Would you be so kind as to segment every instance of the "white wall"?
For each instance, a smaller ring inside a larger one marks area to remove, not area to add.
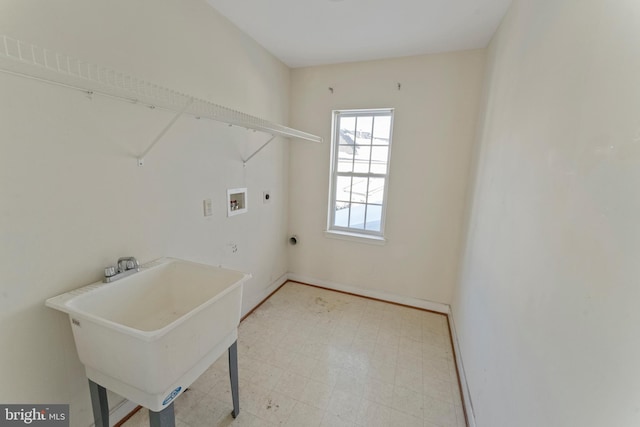
[[[450,304],[457,269],[469,165],[483,75],[484,50],[297,69],[292,70],[291,125],[325,137],[325,144],[292,144],[290,160],[290,231],[300,236],[300,244],[290,248],[290,271],[298,276],[390,294]],[[323,234],[327,222],[331,129],[331,113],[332,109],[380,108],[395,107],[386,231],[387,245],[378,246],[326,238]],[[403,85],[397,90],[397,82]]]
[[[640,289],[640,191],[640,3],[635,0],[516,0],[489,49],[486,99],[464,267],[452,307],[478,427],[521,426],[640,426],[640,341],[638,337]]]
[[[88,426],[92,421],[86,377],[77,358],[67,317],[43,306],[47,298],[101,279],[102,269],[124,255],[134,255],[143,263],[162,256],[174,256],[253,272],[254,278],[245,285],[244,312],[261,299],[271,284],[286,272],[288,142],[278,139],[243,168],[241,159],[268,137],[206,120],[181,118],[148,156],[144,168],[137,167],[134,154],[142,152],[174,115],[97,96],[90,100],[82,93],[0,73],[0,373],[0,403],[70,403],[72,426]],[[223,105],[286,124],[288,116],[290,70],[200,0],[86,1],[3,0],[0,4],[0,29],[4,34],[111,67]],[[249,187],[249,213],[226,219],[225,188]],[[202,217],[202,200],[213,198],[214,217]],[[271,204],[262,205],[262,190],[272,190]],[[236,243],[239,251],[233,255],[227,248],[228,243]]]

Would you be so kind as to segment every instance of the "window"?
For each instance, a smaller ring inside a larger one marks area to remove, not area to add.
[[[384,229],[385,210],[393,119],[393,109],[378,110],[339,110],[333,112],[330,198],[329,203],[328,232],[355,234],[364,237],[379,238],[383,237]]]

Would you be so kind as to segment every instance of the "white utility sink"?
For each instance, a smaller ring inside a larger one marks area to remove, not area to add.
[[[139,272],[110,283],[95,283],[47,300],[46,306],[68,313],[79,357],[90,380],[156,412],[161,411],[178,396],[236,341],[241,310],[242,284],[252,276],[241,272],[175,259],[165,258],[142,266]]]

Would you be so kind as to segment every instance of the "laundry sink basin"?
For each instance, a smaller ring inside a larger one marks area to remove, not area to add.
[[[47,300],[45,305],[68,314],[80,361],[84,364],[88,378],[96,383],[154,411],[160,411],[176,398],[236,341],[241,309],[242,285],[251,276],[241,272],[175,259],[165,258],[141,266],[140,272],[110,283],[95,283]]]

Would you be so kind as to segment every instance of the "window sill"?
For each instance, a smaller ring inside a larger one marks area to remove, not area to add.
[[[385,245],[387,241],[384,237],[367,235],[347,232],[330,230],[324,232],[325,237],[334,239],[351,241],[373,245]]]

